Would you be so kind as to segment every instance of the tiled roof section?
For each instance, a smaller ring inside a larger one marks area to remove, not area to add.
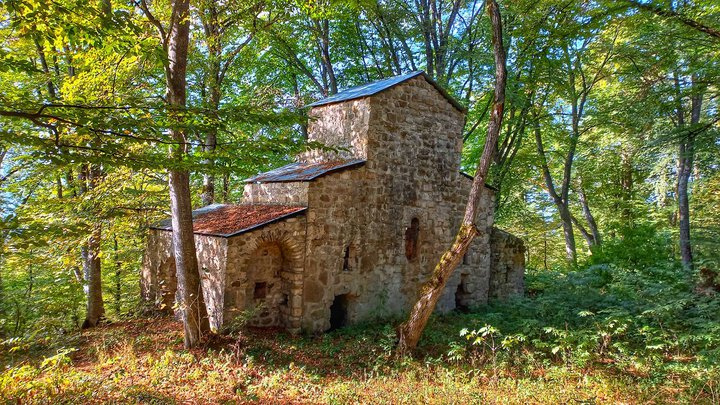
[[[350,160],[338,160],[325,162],[311,163],[297,162],[266,172],[245,180],[246,183],[290,182],[294,182],[311,181],[326,174],[343,169],[358,166],[365,163],[366,160],[356,159]]]
[[[224,237],[234,236],[300,213],[306,210],[307,207],[257,204],[251,205],[226,205],[215,204],[193,211],[193,230],[195,234]],[[150,228],[171,231],[171,221],[167,219]]]
[[[318,101],[309,105],[309,107],[314,107],[346,101],[371,96],[393,87],[399,84],[416,77],[422,76],[431,84],[456,108],[462,112],[466,112],[466,108],[456,100],[441,86],[423,71],[417,71],[403,75],[395,76],[390,78],[377,81],[354,87],[344,90],[334,95]]]

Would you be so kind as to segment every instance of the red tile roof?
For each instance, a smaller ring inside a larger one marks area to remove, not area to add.
[[[195,234],[226,237],[234,236],[293,215],[305,211],[307,207],[295,206],[271,205],[260,204],[248,205],[223,205],[215,204],[193,211],[193,229]],[[150,228],[168,231],[172,230],[170,219],[167,219]]]

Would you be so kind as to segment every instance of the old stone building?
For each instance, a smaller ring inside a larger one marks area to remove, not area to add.
[[[331,147],[299,155],[295,163],[247,179],[242,203],[235,205],[213,205],[194,211],[194,226],[204,293],[212,325],[218,327],[244,310],[252,310],[254,325],[318,332],[377,317],[406,313],[419,295],[419,289],[458,230],[472,179],[459,171],[465,110],[423,72],[415,72],[350,89],[311,105],[308,138]],[[503,298],[523,291],[524,251],[522,241],[505,232],[493,228],[494,189],[486,187],[476,224],[482,231],[448,283],[436,310],[443,312],[485,303],[489,297]],[[151,228],[142,271],[143,298],[158,305],[172,306],[176,286],[168,220]]]

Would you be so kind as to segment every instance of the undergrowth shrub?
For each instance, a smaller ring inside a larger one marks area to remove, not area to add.
[[[698,294],[695,289],[696,277],[677,263],[667,259],[660,243],[651,240],[643,244],[631,244],[630,249],[647,249],[648,257],[622,254],[622,243],[608,243],[601,257],[596,257],[583,266],[570,271],[527,271],[526,282],[531,294],[505,302],[492,302],[467,317],[466,327],[460,331],[461,340],[450,345],[447,359],[454,361],[464,358],[475,366],[520,366],[532,363],[536,367],[542,361],[582,368],[604,365],[639,376],[662,379],[670,375],[685,375],[700,389],[720,371],[720,295]],[[642,239],[643,230],[639,230],[636,239]],[[651,260],[649,256],[660,253],[660,257]]]

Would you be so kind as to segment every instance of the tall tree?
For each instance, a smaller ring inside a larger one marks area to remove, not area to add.
[[[478,163],[461,226],[451,247],[443,255],[431,274],[430,278],[421,288],[420,298],[411,310],[408,320],[398,327],[398,349],[400,353],[404,353],[415,348],[451,274],[460,263],[472,241],[479,233],[475,223],[479,207],[480,198],[495,151],[498,137],[502,126],[504,112],[506,77],[506,57],[503,41],[502,22],[500,12],[496,0],[488,0],[487,5],[487,13],[491,21],[493,50],[495,62],[495,89],[492,109],[484,151]]]
[[[149,21],[157,29],[162,45],[162,49],[167,56],[164,68],[166,87],[166,99],[171,125],[169,130],[173,143],[170,147],[170,158],[175,162],[175,166],[169,170],[169,183],[172,225],[172,242],[176,268],[178,290],[176,297],[184,328],[184,343],[186,348],[195,347],[209,330],[209,321],[202,291],[194,237],[190,188],[190,174],[188,169],[183,166],[190,147],[188,140],[186,116],[187,88],[186,72],[187,72],[190,25],[190,0],[172,0],[168,25],[164,25],[153,15],[147,3],[143,0],[142,9]]]

